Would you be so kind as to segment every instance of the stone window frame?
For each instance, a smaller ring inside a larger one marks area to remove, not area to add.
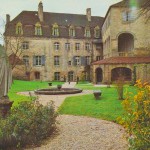
[[[90,27],[85,27],[85,32],[84,37],[90,38],[91,36],[91,34]]]
[[[57,36],[55,37],[59,36],[59,27],[57,23],[54,23],[52,27],[52,36]]]
[[[42,64],[42,56],[35,56],[36,63],[34,64],[37,66],[41,66]]]
[[[94,29],[94,37],[96,38],[100,38],[100,30],[99,26],[96,26]]]
[[[40,36],[42,35],[42,27],[40,23],[38,21],[35,25],[35,35]]]
[[[54,56],[54,64],[55,66],[59,66],[60,64],[60,56]]]
[[[81,60],[80,56],[75,56],[75,63],[74,61],[75,66],[77,66],[81,65]]]
[[[80,50],[80,43],[75,43],[75,50]]]
[[[60,81],[60,72],[54,72],[54,80],[56,81]]]
[[[71,48],[71,44],[69,43],[65,43],[65,50],[70,50]]]
[[[122,10],[121,14],[122,16],[121,15],[122,21],[123,23],[127,23],[132,22],[136,20],[136,16],[137,15],[133,14],[138,12],[133,12],[133,10],[129,9],[125,8],[127,9]]]
[[[91,49],[91,44],[89,43],[85,43],[85,50],[90,51]]]
[[[28,41],[24,41],[23,43],[22,41],[22,49],[25,50],[29,49],[29,42]]]
[[[23,58],[22,58],[24,63],[26,67],[29,66],[29,56],[28,55],[24,55]]]
[[[59,49],[60,51],[60,43],[59,42],[55,42],[54,45],[54,50],[58,51]]]
[[[16,34],[19,35],[23,35],[22,23],[20,22],[19,21],[16,25]]]
[[[91,60],[90,56],[87,56],[85,57],[86,65],[90,65]]]
[[[70,26],[69,29],[69,36],[71,37],[75,37],[75,27],[74,26]]]

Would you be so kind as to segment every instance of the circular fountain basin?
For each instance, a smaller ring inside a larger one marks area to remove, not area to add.
[[[73,94],[80,93],[83,91],[81,89],[71,88],[62,88],[60,89],[56,88],[52,88],[50,89],[41,89],[34,91],[36,94],[43,95],[58,95],[69,94]]]

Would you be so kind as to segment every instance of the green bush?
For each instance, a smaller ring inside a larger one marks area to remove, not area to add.
[[[138,91],[132,100],[132,93],[128,93],[127,97],[126,98],[123,102],[123,106],[126,113],[125,113],[123,117],[119,118],[118,119],[121,125],[122,124],[126,128],[130,136],[129,138],[130,150],[149,150],[150,148],[150,85],[147,83],[142,84],[141,80],[137,80],[135,87],[136,86],[138,90]]]
[[[54,106],[52,102],[50,103],[46,106],[44,106],[38,103],[32,102],[21,102],[19,106],[13,108],[7,118],[4,118],[0,117],[0,148],[5,149],[12,147],[21,147],[26,145],[27,144],[37,144],[43,139],[49,136],[53,133],[56,128],[56,119],[57,115],[54,110]]]

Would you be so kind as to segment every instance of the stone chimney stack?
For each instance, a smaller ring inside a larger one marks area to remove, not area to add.
[[[86,11],[86,16],[88,21],[90,22],[91,20],[91,8],[87,8]]]
[[[6,24],[10,22],[10,15],[8,14],[6,14]]]
[[[41,1],[38,6],[38,16],[40,20],[40,22],[43,22],[43,5]]]

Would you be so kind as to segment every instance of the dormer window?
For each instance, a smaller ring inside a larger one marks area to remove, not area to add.
[[[87,27],[85,29],[85,37],[91,37],[90,29],[91,28]]]
[[[52,35],[55,36],[59,36],[59,28],[57,24],[55,23],[52,28]]]
[[[22,35],[23,33],[22,27],[22,23],[20,22],[18,22],[16,26],[16,34],[18,35]]]
[[[75,30],[74,26],[70,26],[69,31],[69,36],[71,37],[75,37]]]
[[[41,24],[40,23],[36,23],[35,28],[35,35],[42,35],[42,31]]]
[[[99,26],[96,26],[94,29],[94,36],[95,38],[99,38],[100,36],[100,30]]]

